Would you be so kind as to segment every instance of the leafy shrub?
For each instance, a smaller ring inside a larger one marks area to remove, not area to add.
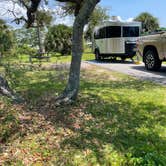
[[[47,35],[46,33],[45,45],[45,49],[50,52],[58,52],[62,54],[60,55],[65,55],[65,54],[67,55],[71,53],[71,46],[72,28],[65,25],[59,24],[61,25],[56,25],[49,28]]]
[[[32,55],[36,53],[38,51],[36,49],[24,44],[25,45],[20,46],[22,47],[17,48],[16,52],[17,50],[17,54],[21,54]]]

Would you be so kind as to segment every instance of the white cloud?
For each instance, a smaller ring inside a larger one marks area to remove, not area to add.
[[[122,16],[117,16],[117,18],[119,21],[123,21],[121,17]]]
[[[56,17],[54,23],[55,24],[66,24],[64,25],[72,26],[74,21],[74,18],[69,16],[65,16],[67,17]]]
[[[120,17],[122,16],[113,16],[112,15],[111,20],[125,22],[131,22],[135,19],[133,18],[129,18],[125,20]]]
[[[131,22],[135,19],[133,18],[129,18],[125,21],[130,22]]]
[[[26,10],[18,5],[19,4],[15,4],[11,1],[3,0],[5,1],[0,2],[0,18],[3,19],[8,20],[12,20],[16,17],[15,16],[19,17],[22,16],[26,17]]]

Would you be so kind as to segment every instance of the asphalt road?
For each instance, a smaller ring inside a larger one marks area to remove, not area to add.
[[[122,73],[138,78],[142,80],[147,80],[152,81],[159,84],[166,85],[166,65],[162,65],[162,67],[159,71],[155,72],[149,71],[146,70],[143,63],[141,64],[136,64],[130,61],[126,61],[124,62],[120,61],[116,61],[106,60],[98,62],[98,61],[93,60],[91,61],[86,61],[86,63],[87,63],[102,67],[107,69],[110,70]]]

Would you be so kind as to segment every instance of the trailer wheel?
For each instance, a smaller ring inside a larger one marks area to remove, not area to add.
[[[95,50],[95,60],[99,61],[100,59],[101,61],[101,56],[99,50]]]
[[[126,57],[121,57],[121,60],[124,62],[126,59]]]
[[[157,51],[153,49],[150,49],[146,51],[144,57],[144,61],[146,69],[149,70],[157,71],[158,70],[161,68],[161,63],[163,62],[159,59]]]

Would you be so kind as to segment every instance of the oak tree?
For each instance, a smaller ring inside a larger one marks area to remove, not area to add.
[[[77,99],[79,89],[80,77],[80,71],[81,61],[83,50],[83,31],[86,24],[88,23],[89,19],[95,8],[95,7],[100,0],[56,0],[62,3],[71,3],[74,11],[75,19],[73,26],[72,41],[72,57],[70,69],[68,82],[62,94],[58,97],[57,102],[59,104],[63,103],[70,102]],[[27,8],[27,18],[28,16],[27,24],[29,28],[34,21],[35,19],[35,12],[37,11],[39,4],[41,0],[31,0],[31,6]]]
[[[70,3],[72,8],[74,11],[75,18],[73,26],[72,41],[72,58],[70,68],[68,83],[67,83],[66,87],[60,96],[56,99],[56,104],[69,103],[77,99],[79,89],[80,79],[80,73],[81,61],[83,50],[83,33],[85,25],[88,23],[89,19],[95,8],[97,4],[100,0],[55,0],[62,3]],[[31,27],[35,20],[35,15],[38,9],[41,0],[17,0],[20,4],[26,8],[27,12],[27,20],[23,17],[18,18],[17,21],[23,20],[26,21],[27,27]]]

